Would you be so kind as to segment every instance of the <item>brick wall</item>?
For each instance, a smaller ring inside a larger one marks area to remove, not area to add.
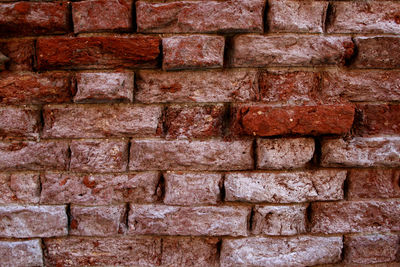
[[[0,0],[0,226],[0,266],[314,266],[400,266],[400,1],[337,1],[239,0],[149,1],[144,0],[24,1]]]

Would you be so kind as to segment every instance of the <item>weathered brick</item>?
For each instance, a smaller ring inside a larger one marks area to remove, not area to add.
[[[312,209],[311,216],[311,231],[314,233],[346,233],[365,232],[388,231],[400,231],[400,222],[398,219],[400,215],[400,200],[374,201],[370,201],[336,202],[316,202],[311,204]]]
[[[250,140],[227,141],[218,140],[196,141],[176,140],[172,141],[158,140],[132,140],[129,166],[130,170],[234,170],[251,169],[253,166],[252,151],[252,144]]]
[[[89,138],[119,136],[155,136],[161,115],[161,107],[157,106],[141,106],[121,104],[111,105],[75,105],[51,106],[45,106],[43,112],[44,124],[43,133],[43,137],[50,138]]]
[[[204,105],[200,106],[184,105],[171,105],[167,107],[164,126],[166,129],[166,138],[171,139],[178,138],[182,139],[189,138],[202,138],[217,137],[222,135],[222,129],[224,121],[224,116],[225,110],[224,105],[220,104],[215,105]]]
[[[155,202],[158,198],[158,193],[157,188],[159,180],[159,174],[156,172],[145,172],[141,173],[117,174],[79,174],[57,173],[46,173],[41,176],[42,186],[40,203],[53,204],[64,204],[71,203],[85,205],[108,205],[117,203],[128,202],[150,203]]]
[[[351,199],[357,199],[380,198],[400,198],[400,170],[382,169],[367,169],[363,170],[359,169],[354,169],[349,172],[348,181],[348,197]]]
[[[400,55],[400,37],[381,37],[358,37],[354,38],[358,51],[356,56],[354,60],[353,66],[359,68],[396,68],[400,67],[400,57],[397,55]]]
[[[70,237],[70,238],[44,239],[46,250],[45,259],[47,266],[85,266],[89,265],[116,266],[155,266],[160,262],[161,246],[161,242],[160,238],[154,237],[148,237],[144,238],[140,237],[115,237],[101,238]]]
[[[400,138],[396,137],[376,137],[368,138],[356,137],[348,140],[340,139],[327,139],[323,140],[322,145],[321,166],[356,166],[360,167],[381,166],[400,166]]]
[[[296,134],[307,135],[336,134],[344,134],[349,132],[353,123],[355,110],[354,106],[349,104],[341,105],[296,106],[277,107],[266,105],[250,105],[237,105],[232,109],[233,122],[232,129],[235,134],[242,134],[262,136],[270,136]]]
[[[225,42],[224,37],[220,36],[192,35],[186,36],[175,36],[163,38],[162,42],[163,46],[163,69],[168,70],[185,69],[208,68],[219,68],[223,66],[224,48]]]
[[[225,180],[225,201],[232,201],[261,202],[282,203],[301,202],[321,200],[338,200],[343,198],[343,184],[346,178],[347,171],[341,170],[335,170],[304,171],[293,172],[249,173],[227,173]]]
[[[66,33],[69,29],[68,10],[68,2],[53,2],[55,3],[47,2],[17,2],[15,3],[0,3],[0,35],[5,36],[19,36],[36,35]]]
[[[222,174],[214,173],[175,172],[167,172],[164,174],[165,184],[165,190],[164,203],[170,205],[185,205],[208,204],[217,204],[220,199],[220,185],[222,181]]]
[[[134,84],[134,77],[133,73],[127,72],[115,72],[111,73],[103,72],[84,72],[76,74],[77,86],[77,92],[74,98],[74,102],[93,102],[120,101],[120,100],[132,102],[133,98]]]
[[[132,29],[132,1],[128,0],[87,0],[89,1],[75,2],[72,3],[72,9],[74,29],[74,33],[87,32],[92,32],[112,30],[124,31]]]
[[[7,104],[36,104],[53,103],[70,102],[75,91],[71,86],[71,75],[67,73],[58,72],[52,73],[43,73],[39,74],[35,73],[5,73],[0,75],[0,103]]]
[[[315,149],[315,144],[314,139],[308,138],[282,138],[278,139],[257,139],[257,168],[262,169],[279,169],[298,168],[305,167],[309,161],[311,161],[313,157]]]
[[[0,250],[1,266],[4,267],[12,266],[16,267],[37,266],[43,266],[43,258],[41,244],[41,242],[38,238],[33,240],[15,241],[0,241]]]
[[[213,206],[203,207],[185,207],[157,205],[135,205],[131,204],[129,216],[129,234],[149,234],[172,235],[189,235],[196,236],[200,235],[217,236],[227,235],[234,236],[247,236],[247,221],[250,213],[250,209],[246,207],[241,207],[221,206],[217,207]]]
[[[14,173],[10,174],[2,173],[0,175],[0,204],[25,203],[29,203],[34,204],[39,202],[40,192],[40,183],[38,174],[30,173]]]
[[[68,220],[65,206],[0,206],[0,237],[13,237],[18,238],[41,237],[63,236],[68,234],[67,228]]]
[[[6,69],[6,64],[10,59],[2,53],[0,51],[0,71],[2,71]]]
[[[160,38],[155,36],[142,36],[138,35],[132,36],[104,36],[82,37],[63,37],[39,38],[36,45],[37,53],[38,68],[42,70],[58,68],[67,69],[86,69],[126,67],[156,67],[158,62]]]
[[[284,36],[280,35],[272,35],[268,36],[258,35],[238,35],[233,38],[233,51],[231,51],[231,65],[235,67],[255,67],[278,66],[307,66],[330,65],[343,65],[347,59],[350,59],[354,52],[354,45],[350,37],[326,36],[303,35],[303,36],[289,34]]]
[[[22,137],[39,138],[39,133],[40,111],[37,107],[22,107],[8,106],[0,107],[0,137]]]
[[[379,135],[379,136],[386,135],[400,135],[400,104],[358,104],[356,107],[359,115],[358,118],[355,122],[354,131],[356,135],[366,136]]]
[[[311,266],[321,264],[335,263],[341,261],[342,237],[297,236],[299,237],[282,237],[278,238],[264,237],[253,237],[237,239],[224,239],[222,244],[221,259],[221,266]]]
[[[139,71],[137,81],[138,91],[136,95],[136,100],[140,102],[150,103],[155,102],[243,102],[256,100],[258,96],[258,89],[257,72],[253,70],[225,70],[221,71],[192,71],[170,72],[144,71]]]
[[[27,71],[32,70],[33,65],[34,51],[34,39],[9,39],[7,40],[0,40],[0,50],[3,54],[9,58],[9,60],[6,64],[6,69],[13,71],[25,70]]]
[[[262,234],[269,235],[292,235],[301,234],[306,232],[306,205],[297,205],[293,206],[255,206],[252,227],[252,233],[256,235]]]
[[[64,142],[55,142],[51,141],[47,142],[35,142],[0,142],[0,170],[16,170],[20,169],[25,170],[50,170],[52,169],[65,170],[68,163],[68,144]]]
[[[316,32],[321,33],[324,31],[325,17],[328,6],[328,2],[318,1],[304,1],[278,0],[268,0],[268,13],[267,17],[268,29],[271,32]]]
[[[70,169],[74,171],[91,172],[121,172],[126,171],[128,163],[128,142],[123,140],[73,140],[70,145],[71,155]]]
[[[138,1],[136,5],[138,32],[169,32],[173,33],[196,32],[263,32],[263,16],[265,0],[231,0],[229,1],[192,1],[161,3],[151,3],[144,1]]]
[[[126,227],[124,223],[125,208],[125,204],[120,205],[112,206],[104,206],[88,207],[78,206],[72,205],[70,210],[71,214],[71,218],[70,225],[71,228],[69,233],[70,235],[87,236],[110,236],[115,235],[119,233],[123,233],[126,231]]]

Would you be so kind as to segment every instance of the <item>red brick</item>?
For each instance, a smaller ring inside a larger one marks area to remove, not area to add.
[[[91,69],[106,68],[129,67],[156,67],[158,62],[160,38],[153,36],[137,36],[104,36],[82,37],[63,37],[39,38],[36,45],[37,53],[38,68],[42,70],[59,68],[66,69]]]
[[[9,58],[9,60],[6,64],[6,69],[13,71],[25,70],[27,71],[32,70],[33,65],[34,51],[34,40],[30,39],[11,39],[7,40],[0,40],[0,50],[3,54]]]
[[[0,254],[1,262],[2,266],[13,266],[17,267],[34,266],[43,266],[43,257],[42,252],[41,243],[40,239],[32,239],[34,240],[12,241],[0,241]]]
[[[233,38],[233,50],[231,54],[231,65],[234,67],[255,67],[278,66],[308,66],[331,65],[341,65],[351,58],[354,52],[354,45],[350,37],[326,36],[303,35],[301,36],[289,34],[287,35],[238,35]]]
[[[0,237],[13,237],[18,238],[41,237],[63,236],[68,234],[67,228],[68,220],[65,206],[0,206]]]
[[[173,140],[175,141],[155,140],[132,140],[129,166],[130,170],[234,170],[251,169],[253,166],[252,151],[252,144],[250,140],[227,141],[218,140],[198,141]]]
[[[39,138],[39,133],[40,110],[34,107],[22,107],[8,106],[0,107],[0,137],[22,137]]]
[[[70,169],[74,171],[89,172],[121,172],[126,171],[128,163],[128,142],[123,140],[73,140],[70,145],[71,155]]]
[[[48,2],[18,2],[14,3],[0,3],[0,34],[4,36],[18,36],[35,35],[66,33],[69,29],[68,10],[68,2],[62,2],[52,3]]]
[[[6,64],[9,60],[9,58],[0,52],[0,71],[2,71],[6,69]]]
[[[119,136],[155,136],[161,115],[161,107],[157,106],[137,106],[121,104],[117,105],[75,105],[52,106],[45,106],[43,112],[44,124],[43,133],[43,137],[48,138],[89,138]]]
[[[39,74],[35,73],[5,73],[0,75],[0,103],[7,104],[34,104],[55,103],[70,102],[74,93],[74,90],[71,86],[71,75],[67,73],[57,72],[53,73],[43,73]]]
[[[396,68],[400,67],[400,37],[356,37],[355,41],[358,51],[353,66],[359,68]]]
[[[328,6],[328,2],[318,1],[312,1],[308,2],[284,0],[268,0],[268,13],[267,17],[268,29],[271,32],[312,32],[323,33],[326,13]]]
[[[151,3],[143,1],[136,2],[137,23],[139,32],[163,32],[174,33],[197,32],[263,32],[263,16],[265,0],[245,0],[209,1],[196,1],[160,3]]]
[[[389,200],[387,201],[365,201],[343,202],[316,202],[311,204],[312,209],[311,216],[311,231],[314,233],[347,233],[364,232],[387,231],[400,231],[400,222],[398,219],[400,215],[400,200]]]
[[[139,71],[137,81],[138,91],[136,95],[136,100],[140,102],[150,103],[155,102],[240,102],[253,101],[258,98],[258,91],[257,72],[253,70],[225,70],[221,71],[191,71],[169,72],[147,71]]]
[[[171,139],[178,138],[202,138],[217,137],[222,135],[225,109],[223,105],[219,104],[220,105],[207,105],[199,106],[183,105],[174,105],[168,106],[165,116],[165,125],[167,133],[166,137]]]
[[[189,235],[196,236],[200,235],[217,236],[222,236],[226,235],[235,236],[247,236],[247,221],[250,213],[250,209],[246,207],[217,206],[199,207],[185,207],[157,205],[135,205],[131,204],[129,216],[129,234],[146,234],[169,235]]]
[[[67,238],[45,239],[44,242],[46,248],[45,259],[46,265],[51,266],[86,266],[90,265],[115,266],[154,266],[159,264],[161,251],[161,242],[160,238],[154,237],[116,237],[100,238],[71,237]]]
[[[0,204],[26,203],[35,204],[39,202],[40,192],[40,185],[39,174],[29,173],[14,173],[10,174],[2,173],[0,175]]]
[[[353,123],[355,110],[353,105],[348,104],[346,105],[332,105],[281,107],[276,107],[265,105],[239,105],[235,106],[232,112],[234,121],[232,129],[235,134],[242,134],[262,136],[270,136],[296,134],[307,135],[336,134],[343,134],[348,133]]]
[[[163,69],[168,70],[185,69],[208,68],[219,68],[223,66],[224,48],[225,42],[224,37],[220,36],[192,35],[187,36],[175,36],[163,38],[162,42],[163,46]]]
[[[359,104],[356,106],[359,115],[354,127],[355,134],[363,136],[384,135],[400,135],[400,104]]]
[[[130,30],[132,27],[132,1],[128,0],[88,0],[90,1],[74,2],[72,4],[72,9],[74,29],[74,33],[87,32],[92,32],[113,30],[122,31]]]

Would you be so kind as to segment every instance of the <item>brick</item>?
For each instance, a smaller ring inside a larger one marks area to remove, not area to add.
[[[83,266],[87,265],[120,266],[155,266],[160,262],[161,246],[161,242],[160,238],[154,237],[112,237],[102,238],[68,237],[70,238],[44,239],[46,249],[45,260],[47,265],[52,266]]]
[[[224,48],[225,42],[224,37],[220,36],[192,35],[186,36],[175,36],[163,38],[162,42],[163,46],[163,69],[166,70],[186,69],[207,68],[220,68],[223,66]]]
[[[257,169],[280,169],[301,168],[306,166],[313,158],[315,149],[315,144],[314,139],[308,138],[282,138],[277,139],[257,139]]]
[[[36,43],[38,67],[40,70],[61,68],[62,69],[89,69],[129,67],[156,67],[158,64],[160,38],[155,36],[137,36],[104,36],[82,37],[61,37],[39,38]]]
[[[158,172],[144,172],[142,173],[116,174],[80,174],[58,173],[46,173],[41,176],[42,188],[40,202],[47,204],[66,204],[71,203],[85,205],[109,205],[118,203],[129,202],[148,203],[155,202],[159,196],[158,188],[159,176]]]
[[[135,205],[131,204],[129,216],[129,234],[146,234],[169,235],[189,235],[196,236],[200,235],[215,236],[221,236],[225,235],[236,236],[247,236],[247,222],[250,211],[247,207],[216,206],[200,207],[185,207],[157,205]]]
[[[400,67],[400,58],[396,55],[400,54],[400,37],[357,37],[354,38],[358,51],[356,56],[354,60],[353,66],[359,68],[396,68]]]
[[[0,241],[0,250],[1,266],[13,266],[17,267],[34,266],[43,266],[43,258],[41,244],[41,242],[38,238],[33,240],[15,241]]]
[[[44,123],[43,132],[43,137],[50,138],[91,138],[117,136],[155,136],[161,115],[161,107],[157,106],[141,106],[120,104],[114,105],[75,105],[52,106],[45,106],[43,112]]]
[[[2,53],[0,51],[0,71],[2,71],[6,69],[6,64],[9,60],[9,58]]]
[[[71,208],[71,220],[70,224],[71,226],[70,235],[87,236],[110,236],[125,232],[126,228],[124,224],[125,204],[114,206],[105,206],[87,207],[72,205]]]
[[[6,40],[0,40],[0,50],[3,54],[9,58],[9,62],[6,62],[6,69],[13,71],[28,71],[32,70],[33,65],[34,51],[34,39],[10,39]]]
[[[69,29],[68,6],[68,2],[62,2],[54,3],[46,2],[18,2],[14,3],[0,3],[0,34],[4,36],[19,36],[36,35],[67,33]]]
[[[178,267],[179,266],[204,266],[215,267],[219,266],[218,251],[217,244],[219,239],[215,238],[210,238],[202,239],[190,237],[176,238],[163,238],[162,251],[163,251],[161,265],[164,266]]]
[[[349,172],[348,181],[348,195],[349,199],[357,199],[380,198],[400,198],[400,170],[382,169],[367,169],[363,170],[359,169],[354,169]]]
[[[193,173],[188,172],[184,173],[180,172],[164,172],[165,186],[165,190],[164,203],[170,205],[186,205],[209,204],[216,204],[221,200],[220,191],[220,185],[222,181],[222,174],[214,173]]]
[[[343,65],[347,60],[351,58],[354,52],[354,45],[350,37],[326,36],[321,36],[305,35],[301,36],[289,34],[287,35],[270,35],[266,36],[260,35],[238,35],[233,38],[233,49],[231,52],[230,60],[233,67],[256,67],[279,66],[309,66],[332,65]]]
[[[264,102],[273,103],[295,104],[312,103],[316,102],[319,86],[320,75],[314,72],[296,71],[287,72],[285,71],[270,71],[266,72],[261,72],[259,80],[260,96],[260,100]]]
[[[372,137],[368,138],[356,137],[348,140],[340,139],[327,139],[323,140],[322,145],[321,166],[350,166],[361,167],[382,166],[393,167],[400,166],[400,138],[396,137]]]
[[[301,234],[306,232],[306,205],[297,205],[293,206],[256,206],[254,212],[252,228],[252,233],[256,235],[264,234],[267,235],[294,235]]]
[[[29,173],[14,173],[10,174],[2,173],[0,175],[0,204],[26,203],[35,204],[39,202],[40,194],[40,187],[39,174]]]
[[[359,115],[354,126],[354,131],[356,135],[365,136],[370,136],[377,135],[381,136],[386,135],[400,135],[400,104],[358,104],[356,107]]]
[[[0,107],[0,137],[17,137],[38,138],[39,136],[40,110],[34,107],[20,107],[8,106]]]
[[[193,32],[263,32],[263,16],[265,0],[232,0],[223,2],[217,1],[193,1],[161,3],[151,3],[143,1],[137,1],[136,6],[138,32],[178,33]]]
[[[400,33],[400,4],[395,2],[378,1],[380,2],[336,2],[331,5],[333,16],[332,20],[328,25],[327,32],[330,33]]]
[[[310,266],[324,264],[335,263],[341,261],[342,237],[297,236],[299,237],[281,237],[277,238],[265,237],[253,237],[237,239],[224,239],[222,244],[221,259],[221,266]]]
[[[98,102],[121,101],[133,102],[134,81],[134,77],[133,73],[125,72],[117,72],[113,73],[101,72],[85,72],[76,74],[77,86],[77,92],[74,98],[74,102]]]
[[[158,102],[244,102],[257,100],[258,94],[258,89],[257,72],[253,70],[214,70],[210,71],[187,71],[173,72],[141,71],[138,72],[137,83],[138,90],[136,94],[136,101],[147,103]]]
[[[0,75],[0,103],[5,104],[36,104],[55,103],[70,102],[75,91],[71,85],[71,75],[67,73],[57,72],[51,73],[5,73]]]
[[[268,0],[268,13],[267,17],[268,29],[271,32],[312,32],[323,33],[326,13],[329,3],[316,1],[308,2],[280,0]]]
[[[172,141],[158,140],[132,140],[129,167],[130,170],[234,170],[251,169],[253,165],[253,161],[251,153],[252,145],[250,140],[230,141],[215,140],[201,141],[196,141],[176,140]]]
[[[200,106],[184,105],[172,105],[168,106],[165,115],[165,121],[164,126],[166,129],[166,138],[171,139],[180,138],[178,139],[193,138],[205,138],[222,136],[223,130],[225,107],[221,103],[216,105],[204,105]]]
[[[70,170],[85,172],[121,172],[126,171],[128,163],[128,142],[123,140],[73,140],[70,145],[71,155]]]
[[[400,101],[400,91],[396,88],[400,87],[400,71],[383,71],[378,70],[358,71],[347,71],[337,70],[335,71],[329,71],[323,72],[322,79],[321,97],[322,97],[324,101],[330,102],[351,101]]]
[[[225,180],[225,201],[261,202],[282,203],[303,202],[323,200],[336,200],[343,199],[343,184],[346,178],[347,171],[341,170],[333,170],[304,171],[290,172],[250,173],[227,173]]]
[[[246,105],[237,105],[232,109],[233,120],[232,131],[236,134],[241,134],[263,136],[290,135],[291,134],[311,135],[334,134],[345,134],[349,132],[353,123],[355,110],[354,106],[350,104],[338,105],[299,106],[293,106],[277,107],[266,105],[259,105],[250,104]]]
[[[67,226],[68,222],[66,211],[66,206],[0,206],[0,237],[28,238],[31,237],[43,237],[62,236],[68,234]]]
[[[110,31],[126,31],[132,29],[132,2],[129,0],[89,0],[91,1],[73,2],[72,5],[72,9],[74,29],[75,33],[87,32]]]
[[[68,156],[68,145],[64,142],[55,142],[51,141],[45,142],[36,142],[31,141],[27,142],[0,142],[0,170],[49,170],[56,169],[61,170],[65,170],[67,166],[69,157]]]
[[[390,231],[399,231],[400,227],[400,222],[398,219],[400,215],[400,200],[376,201],[372,201],[334,202],[316,202],[311,204],[312,209],[311,216],[311,231],[314,233],[346,233],[367,232]]]
[[[348,263],[365,264],[370,264],[387,262],[396,261],[396,253],[399,248],[399,237],[395,235],[391,234],[374,234],[372,235],[367,235],[345,236],[344,242],[345,250],[344,257],[344,261]]]

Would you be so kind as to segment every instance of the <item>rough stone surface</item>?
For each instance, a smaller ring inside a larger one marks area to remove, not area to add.
[[[201,141],[196,141],[176,140],[172,141],[158,140],[132,140],[130,151],[130,161],[129,166],[130,170],[223,170],[239,170],[252,168],[253,164],[252,153],[252,144],[250,140],[230,141],[215,140]]]
[[[354,131],[356,135],[367,136],[373,136],[396,135],[400,135],[400,104],[358,104],[356,107],[359,115],[354,126]]]
[[[2,53],[0,51],[0,71],[2,71],[6,69],[6,64],[9,60],[9,58]]]
[[[358,37],[354,38],[358,51],[353,64],[354,67],[363,68],[400,68],[400,57],[397,55],[400,55],[400,37],[396,36],[397,37],[383,37],[380,36],[376,37]]]
[[[27,70],[32,70],[34,53],[34,40],[30,39],[4,39],[0,41],[0,51],[10,60],[6,62],[5,68],[11,71]]]
[[[185,69],[208,68],[219,68],[223,66],[224,49],[225,41],[224,37],[220,36],[192,35],[186,36],[175,36],[163,38],[162,42],[163,48],[163,70]]]
[[[65,206],[0,206],[0,237],[13,237],[18,238],[41,237],[63,236],[68,234],[67,223],[68,220]]]
[[[322,151],[321,162],[322,166],[351,166],[360,167],[383,166],[393,167],[400,166],[400,138],[396,137],[376,137],[368,138],[356,137],[348,140],[340,139],[325,139],[322,143]]]
[[[15,137],[38,138],[39,136],[40,110],[34,107],[20,107],[6,106],[2,106],[0,109],[0,137]]]
[[[343,170],[335,170],[304,171],[293,172],[269,173],[228,173],[225,178],[225,201],[232,201],[261,202],[282,203],[303,202],[321,200],[338,200],[343,198],[343,184],[346,178],[347,171]]]
[[[257,139],[257,168],[262,169],[281,169],[300,168],[305,167],[307,163],[311,161],[314,155],[315,148],[315,144],[314,139],[310,138],[285,138],[281,139]]]
[[[137,81],[138,91],[136,95],[136,100],[140,102],[150,103],[155,102],[234,102],[232,101],[240,102],[253,101],[258,98],[258,89],[257,72],[253,70],[226,70],[222,71],[190,71],[170,72],[148,71],[139,71]]]
[[[186,207],[155,205],[135,205],[131,204],[129,216],[129,234],[147,234],[170,235],[189,235],[196,236],[200,235],[215,236],[221,236],[225,235],[236,236],[247,236],[247,221],[250,213],[250,209],[246,207],[221,206],[217,207],[212,206],[204,207]]]
[[[137,1],[136,6],[138,32],[171,32],[175,33],[184,32],[263,32],[263,13],[265,4],[265,0],[230,0],[228,1],[193,1],[160,3],[151,3],[144,1]]]
[[[350,37],[326,36],[319,36],[307,35],[301,36],[289,34],[287,35],[271,35],[267,36],[259,35],[241,35],[233,37],[233,50],[231,56],[231,65],[234,67],[255,67],[278,66],[306,66],[329,65],[340,65],[344,64],[346,60],[350,59],[354,52],[354,45]]]
[[[1,263],[0,263],[2,267],[15,267],[38,266],[43,266],[43,258],[41,246],[41,241],[38,239],[32,239],[34,240],[14,241],[0,241],[0,253]]]
[[[222,244],[221,259],[221,266],[301,266],[311,266],[321,264],[326,264],[339,262],[341,258],[342,242],[342,237],[298,236],[300,237],[283,237],[279,238],[261,237],[253,237],[238,239],[225,239]]]
[[[164,203],[170,205],[186,205],[209,204],[217,204],[220,200],[220,187],[222,180],[222,174],[214,173],[196,173],[184,172],[186,173],[178,172],[164,172],[165,186],[165,190]]]
[[[161,106],[142,106],[121,104],[113,105],[75,105],[53,106],[45,106],[43,113],[44,125],[43,132],[43,136],[47,138],[89,138],[119,136],[155,136],[161,115]]]
[[[11,174],[1,173],[0,176],[0,204],[25,203],[35,204],[39,202],[40,192],[40,183],[38,174],[30,173],[15,173]]]
[[[74,102],[95,102],[118,101],[120,100],[125,101],[132,102],[133,98],[134,84],[134,77],[133,73],[127,72],[115,72],[111,73],[105,72],[85,72],[76,74],[77,84],[77,92],[74,98]]]

